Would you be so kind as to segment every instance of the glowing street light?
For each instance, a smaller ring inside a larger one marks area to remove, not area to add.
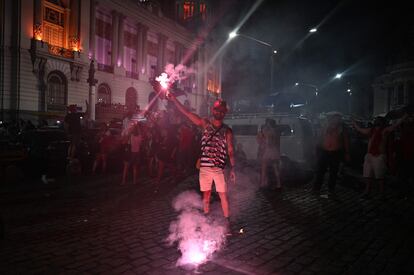
[[[309,30],[310,33],[314,33],[317,32],[317,28],[313,28]]]
[[[341,79],[342,78],[342,74],[341,73],[337,73],[334,78],[337,79]]]
[[[229,39],[232,39],[237,36],[237,33],[234,31],[233,31],[229,33]]]
[[[349,94],[351,91],[351,89],[348,88],[347,91]]]

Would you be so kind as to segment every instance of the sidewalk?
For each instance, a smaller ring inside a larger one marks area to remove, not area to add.
[[[212,260],[194,270],[176,266],[176,261],[181,255],[176,246],[167,246],[165,242],[170,224],[177,216],[171,205],[172,199],[185,190],[197,190],[197,177],[191,177],[174,186],[169,177],[163,181],[161,191],[154,193],[153,180],[145,179],[137,186],[117,186],[119,179],[115,177],[99,177],[65,185],[52,184],[42,189],[23,193],[16,192],[2,193],[1,211],[6,222],[6,238],[0,242],[0,274],[78,274],[82,273],[103,274],[192,274],[196,273],[215,274],[410,274],[414,269],[413,252],[414,244],[412,217],[414,213],[413,201],[401,200],[391,197],[385,202],[380,200],[360,201],[355,191],[338,186],[339,201],[310,196],[307,186],[292,187],[279,196],[267,192],[257,191],[250,185],[243,184],[231,187],[230,193],[239,194],[231,203],[235,214],[234,227],[242,229],[244,233],[229,238],[224,249],[215,254]]]

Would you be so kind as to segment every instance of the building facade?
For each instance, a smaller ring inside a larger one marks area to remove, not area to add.
[[[391,110],[397,109],[408,104],[414,104],[414,62],[406,62],[391,66],[387,69],[387,73],[376,78],[373,84],[374,95],[373,114],[375,116],[389,112]]]
[[[1,49],[0,74],[1,120],[21,118],[35,120],[39,118],[59,118],[65,115],[67,106],[74,104],[84,111],[88,101],[92,119],[105,120],[117,115],[121,116],[126,109],[133,110],[138,104],[142,109],[147,105],[149,96],[153,90],[151,81],[162,72],[166,64],[183,64],[197,72],[178,83],[178,87],[186,92],[186,97],[192,108],[199,112],[208,98],[218,92],[219,82],[218,73],[214,64],[208,68],[206,66],[211,49],[198,36],[197,31],[188,27],[193,19],[199,24],[208,21],[207,3],[203,1],[83,0],[2,0],[0,6],[0,43]]]

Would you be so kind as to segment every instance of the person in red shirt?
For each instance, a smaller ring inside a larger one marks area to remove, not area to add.
[[[363,176],[365,179],[365,190],[363,193],[362,198],[369,198],[370,190],[373,182],[377,182],[381,196],[384,196],[384,178],[386,170],[386,150],[385,150],[387,138],[390,132],[394,131],[402,122],[406,116],[398,120],[395,124],[388,126],[386,124],[386,118],[378,116],[374,119],[372,128],[362,128],[353,120],[353,127],[359,132],[369,137],[367,154],[365,155],[363,171]]]

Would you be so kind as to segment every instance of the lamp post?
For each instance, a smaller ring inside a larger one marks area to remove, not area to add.
[[[312,88],[315,90],[315,96],[318,96],[319,89],[316,85],[307,83],[296,82],[295,85],[296,86],[304,86]]]
[[[234,31],[233,31],[229,33],[229,40],[233,39],[234,38],[237,36],[241,37],[254,41],[271,49],[270,60],[270,92],[274,91],[273,90],[273,86],[274,70],[274,55],[277,54],[277,50],[269,43],[250,36],[238,33]]]

